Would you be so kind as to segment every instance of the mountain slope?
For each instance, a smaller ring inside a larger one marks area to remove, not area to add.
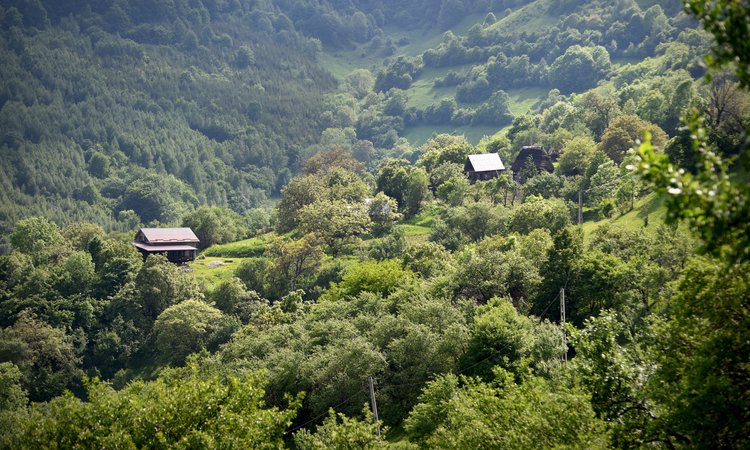
[[[419,145],[433,133],[459,131],[476,141],[501,129],[557,88],[563,95],[582,92],[617,75],[624,57],[634,61],[666,52],[661,44],[672,41],[693,47],[699,40],[680,37],[695,24],[679,14],[679,2],[537,0],[458,0],[398,2],[394,0],[258,1],[245,0],[103,1],[8,0],[0,8],[0,155],[4,161],[0,169],[0,230],[5,234],[19,218],[33,214],[47,216],[62,224],[75,220],[93,221],[111,229],[129,230],[140,223],[175,223],[186,212],[201,204],[225,205],[240,213],[265,204],[296,172],[307,155],[333,145],[343,146],[372,167],[405,137]],[[689,56],[669,68],[697,71]]]

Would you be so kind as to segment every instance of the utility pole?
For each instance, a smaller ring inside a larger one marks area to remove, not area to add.
[[[565,348],[562,358],[562,362],[567,362],[567,341],[565,327],[566,317],[565,308],[566,310],[565,303],[565,293],[564,288],[560,288],[560,325],[562,330],[563,338],[563,344]]]
[[[371,404],[374,418],[374,422],[377,424],[377,428],[376,432],[379,437],[380,435],[380,428],[378,414],[376,399],[375,394],[373,378],[369,377],[368,379],[369,383],[369,387],[371,399]]]
[[[578,217],[577,216],[578,221],[578,225],[582,225],[582,189],[583,188],[579,187],[578,194],[578,209],[577,213]],[[581,183],[583,182],[582,180]]]

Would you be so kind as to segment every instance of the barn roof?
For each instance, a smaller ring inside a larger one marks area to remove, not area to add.
[[[190,228],[141,228],[135,238],[142,234],[146,241],[151,244],[188,243],[198,243],[199,239]]]
[[[533,146],[523,146],[521,150],[512,165],[512,169],[516,178],[518,178],[529,156],[532,158],[534,163],[538,170],[544,170],[551,173],[555,170],[552,161],[549,155],[542,146],[531,145]]]
[[[475,172],[496,171],[506,170],[503,164],[498,153],[488,153],[486,154],[480,154],[468,155],[467,160],[468,158],[467,164],[471,166]]]

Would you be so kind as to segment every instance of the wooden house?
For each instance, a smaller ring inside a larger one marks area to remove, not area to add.
[[[200,241],[190,228],[141,228],[136,235],[133,244],[140,251],[144,258],[151,254],[160,254],[165,255],[170,262],[177,263],[182,263],[195,260],[197,252],[197,248]]]
[[[498,177],[500,173],[506,169],[498,153],[489,153],[487,154],[476,154],[467,156],[464,167],[464,172],[472,184],[479,180],[487,180]]]
[[[524,182],[523,175],[523,169],[529,159],[531,159],[538,172],[546,171],[552,173],[554,170],[553,162],[551,157],[545,149],[541,146],[533,145],[535,146],[523,146],[521,150],[511,166],[515,179],[518,181]]]

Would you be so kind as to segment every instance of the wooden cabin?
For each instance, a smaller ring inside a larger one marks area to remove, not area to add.
[[[511,166],[516,181],[524,182],[523,175],[523,169],[529,158],[533,161],[534,165],[539,173],[545,171],[552,173],[554,170],[553,162],[551,157],[545,149],[541,146],[533,145],[535,146],[523,146],[520,152]]]
[[[160,254],[165,255],[170,262],[177,263],[183,263],[192,261],[196,258],[198,245],[200,241],[190,228],[141,228],[136,235],[133,244],[138,249],[145,259],[149,254]]]
[[[464,172],[472,184],[479,180],[484,181],[498,177],[500,173],[506,169],[498,153],[489,153],[487,154],[476,154],[467,156],[464,167]]]

